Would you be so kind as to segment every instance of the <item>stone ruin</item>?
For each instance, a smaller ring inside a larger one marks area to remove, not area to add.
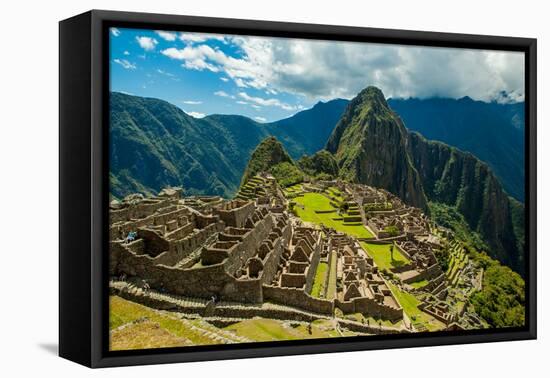
[[[140,195],[130,195],[120,202],[112,201],[110,208],[110,274],[114,281],[119,277],[134,277],[146,282],[151,289],[188,298],[200,298],[214,303],[221,301],[251,304],[276,303],[323,316],[334,316],[336,308],[344,314],[362,313],[365,317],[395,321],[403,319],[403,310],[394,296],[387,281],[356,238],[325,227],[317,228],[306,226],[287,210],[287,200],[273,177],[268,174],[259,174],[244,185],[232,201],[216,196],[182,196],[182,189],[164,188],[157,197],[146,198]],[[392,269],[400,289],[412,292],[421,291],[425,296],[419,308],[449,326],[462,327],[479,323],[475,313],[456,314],[446,300],[449,291],[445,272],[441,271],[434,252],[442,247],[440,238],[431,231],[432,225],[420,210],[406,205],[391,193],[366,186],[335,181],[309,183],[303,190],[322,190],[335,186],[341,191],[345,201],[352,205],[347,214],[374,232],[376,239],[370,242],[391,243],[410,263]],[[320,263],[328,265],[327,282],[318,295],[311,295]],[[409,285],[422,280],[428,281],[421,289],[415,289]],[[389,225],[399,229],[399,235],[389,235],[386,230]],[[472,282],[476,281],[475,271],[464,268]]]
[[[137,195],[128,196],[122,202],[113,202],[110,211],[110,264],[109,273],[113,279],[135,277],[147,283],[148,288],[185,297],[244,303],[259,304],[268,301],[309,311],[315,313],[333,316],[336,307],[347,313],[361,312],[366,316],[373,316],[394,320],[403,318],[402,310],[393,297],[373,262],[360,248],[355,240],[343,234],[327,233],[292,221],[278,194],[265,201],[263,194],[268,193],[272,185],[269,178],[256,181],[257,198],[245,199],[241,196],[233,200],[221,200],[217,197],[182,197],[180,189],[165,189],[155,197],[147,198]],[[337,293],[331,298],[315,298],[311,294],[318,266],[321,261],[330,264],[337,264]]]

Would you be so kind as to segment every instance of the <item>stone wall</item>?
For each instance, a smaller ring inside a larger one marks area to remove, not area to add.
[[[118,276],[123,273],[130,276],[137,276],[146,281],[150,287],[179,295],[192,297],[209,298],[216,296],[224,299],[248,303],[260,303],[262,299],[262,292],[260,280],[239,281],[225,271],[224,265],[220,264],[204,267],[197,267],[185,269],[181,269],[155,263],[155,259],[147,255],[136,255],[119,243],[111,243],[110,276]]]
[[[250,202],[238,200],[233,200],[223,205],[218,208],[214,209],[215,214],[219,216],[221,220],[223,220],[226,225],[240,228],[245,226],[245,222],[249,216],[251,216],[255,209],[255,206],[253,202]]]
[[[204,229],[196,230],[185,238],[180,240],[170,241],[169,249],[167,252],[160,254],[157,258],[156,263],[172,266],[183,259],[188,256],[194,251],[199,248],[201,248],[210,237],[224,228],[223,222],[219,222],[208,225]]]
[[[262,284],[268,284],[272,282],[278,270],[278,266],[284,249],[284,244],[281,238],[274,243],[273,250],[264,257],[263,261],[264,268],[260,277]]]
[[[424,270],[420,271],[418,275],[415,276],[408,279],[403,280],[403,282],[408,284],[414,282],[421,281],[425,279],[430,280],[435,277],[440,275],[442,272],[440,266],[436,263]]]
[[[328,315],[332,315],[334,311],[334,302],[332,301],[322,299],[314,298],[307,294],[302,289],[286,287],[281,287],[269,285],[263,285],[263,292],[264,300],[273,302],[302,309],[316,313]]]
[[[311,292],[319,262],[322,249],[322,239],[320,233],[318,239],[317,237],[317,242],[314,246],[314,250],[310,257],[310,265],[306,273],[305,292],[310,293]]]
[[[341,310],[344,314],[357,313],[361,313],[365,316],[370,317],[380,317],[387,320],[395,321],[403,319],[403,312],[402,308],[395,308],[378,303],[374,298],[361,297],[359,298],[354,298],[349,301],[341,301],[337,299],[335,301],[335,306]]]
[[[235,250],[227,259],[224,263],[227,272],[231,275],[235,275],[237,271],[241,269],[247,261],[247,260],[255,255],[259,246],[269,235],[274,226],[274,216],[268,213],[263,219],[259,220],[249,232],[245,234]]]

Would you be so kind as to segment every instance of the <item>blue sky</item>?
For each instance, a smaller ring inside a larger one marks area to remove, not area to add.
[[[179,107],[194,117],[202,117],[209,114],[238,114],[247,116],[260,122],[266,122],[288,117],[321,101],[337,98],[351,98],[368,84],[380,87],[387,97],[445,97],[458,98],[466,96],[485,101],[517,101],[523,99],[524,89],[523,77],[524,70],[523,53],[391,45],[223,35],[134,29],[112,28],[110,34],[111,90],[140,96],[160,98]]]

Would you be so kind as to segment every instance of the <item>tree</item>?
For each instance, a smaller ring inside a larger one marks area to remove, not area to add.
[[[391,244],[390,246],[390,250],[391,260],[394,261],[394,253],[393,255],[394,249],[394,244]]]

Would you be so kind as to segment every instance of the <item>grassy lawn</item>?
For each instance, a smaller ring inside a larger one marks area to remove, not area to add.
[[[316,338],[326,338],[339,336],[336,330],[330,329],[323,323],[313,322],[311,328],[311,334],[309,333],[308,326],[302,325],[295,327],[288,325],[281,321],[270,319],[258,318],[250,319],[228,326],[223,330],[232,331],[237,335],[257,341],[266,341],[289,340]]]
[[[330,271],[328,276],[327,299],[331,300],[336,297],[337,287],[337,251],[332,251],[329,258],[331,259],[330,267]]]
[[[109,326],[111,331],[125,324],[134,322],[139,319],[148,323],[154,323],[159,330],[157,333],[165,335],[169,334],[176,338],[181,338],[189,340],[193,345],[218,344],[219,341],[207,336],[196,327],[200,327],[199,321],[185,321],[151,309],[147,307],[128,301],[117,296],[110,296],[110,309]],[[132,324],[124,335],[117,335],[118,332],[112,332],[111,335],[118,345],[123,345],[127,348],[134,349],[132,339],[142,348],[147,347],[151,348],[159,347],[157,343],[152,344],[149,346],[143,346],[144,335],[139,335],[144,332],[143,327],[137,327]]]
[[[111,350],[125,350],[151,348],[159,348],[185,346],[192,344],[186,339],[175,335],[163,328],[157,323],[149,321],[145,321],[126,326],[126,327],[112,331],[110,337],[110,346]]]
[[[417,289],[421,288],[425,286],[430,282],[428,281],[424,279],[424,280],[419,281],[411,283],[409,285]]]
[[[420,302],[415,296],[409,293],[402,291],[394,285],[388,282],[389,287],[397,300],[413,324],[421,324],[425,326],[428,331],[437,331],[445,328],[444,324],[431,316],[418,309]]]
[[[290,186],[283,189],[283,192],[286,194],[297,192],[300,192],[302,189],[302,185],[300,184],[297,184]]]
[[[349,225],[345,224],[342,220],[334,220],[339,217],[336,212],[330,213],[315,213],[316,210],[324,211],[329,210],[337,210],[331,206],[329,198],[319,193],[305,193],[303,196],[297,197],[293,200],[298,204],[303,205],[304,209],[297,205],[296,208],[297,214],[303,221],[318,224],[323,224],[328,227],[334,228],[335,230],[347,233],[347,234],[361,238],[371,238],[374,236],[360,223],[353,223]]]
[[[373,258],[379,269],[389,269],[405,265],[410,262],[406,257],[402,255],[396,247],[394,247],[393,254],[393,259],[392,261],[390,250],[391,244],[383,244],[381,245],[364,242],[361,242],[362,247],[366,250],[369,255]]]
[[[312,289],[311,296],[318,298],[322,295],[324,296],[325,291],[327,282],[327,278],[328,264],[324,262],[320,262],[318,265]]]

